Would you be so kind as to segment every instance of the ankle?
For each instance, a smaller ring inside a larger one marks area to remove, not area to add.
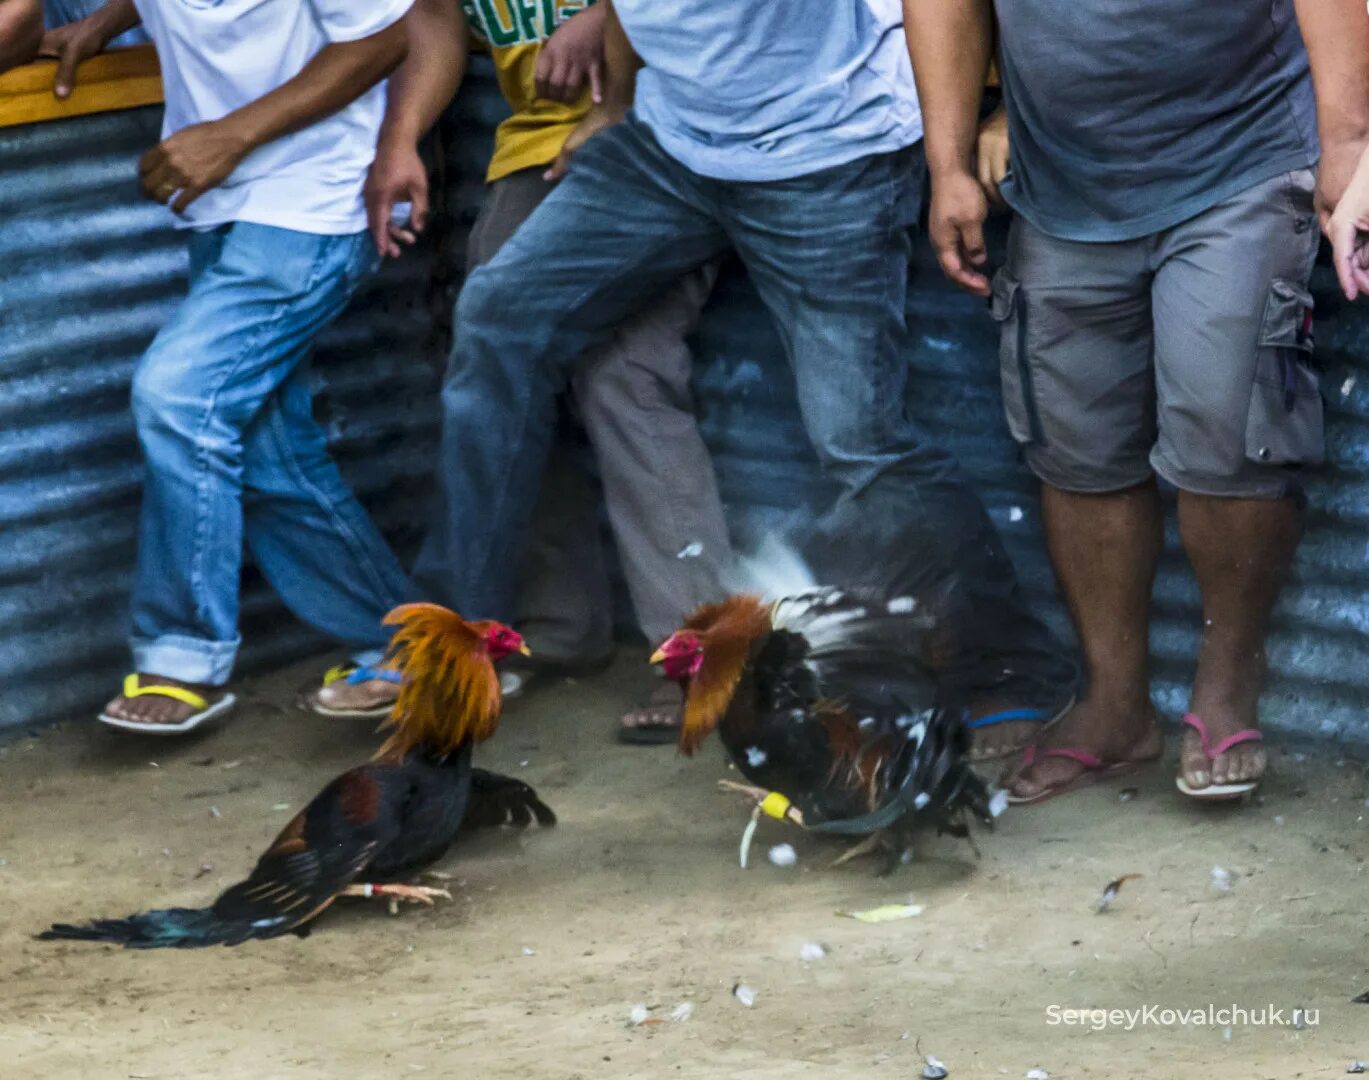
[[[1112,717],[1116,721],[1137,721],[1148,722],[1154,711],[1147,684],[1131,684],[1113,685],[1099,683],[1090,685],[1081,702],[1090,712]]]

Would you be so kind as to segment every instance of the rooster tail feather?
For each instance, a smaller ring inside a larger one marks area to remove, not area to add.
[[[173,908],[146,912],[119,919],[98,919],[82,924],[55,924],[48,930],[37,935],[38,940],[70,940],[104,942],[135,949],[174,948],[199,948],[217,945],[236,945],[251,939],[277,936],[289,929],[276,923],[269,927],[260,927],[248,922],[221,920],[209,909]]]
[[[524,829],[535,823],[542,827],[552,827],[558,822],[554,811],[542,801],[535,789],[519,780],[478,768],[471,768],[471,789],[462,829],[492,828],[506,825]]]
[[[383,623],[396,627],[386,663],[402,676],[401,690],[388,724],[394,729],[379,756],[401,756],[420,744],[439,754],[453,753],[469,742],[481,742],[494,733],[500,712],[500,691],[483,630],[485,624],[469,623],[453,612],[436,604],[418,603],[399,606],[388,614]]]

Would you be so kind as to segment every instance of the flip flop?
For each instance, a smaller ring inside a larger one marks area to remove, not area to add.
[[[1008,803],[1012,805],[1023,805],[1036,804],[1090,786],[1099,782],[1129,774],[1153,762],[1155,758],[1107,763],[1088,751],[1071,748],[1061,748],[1041,750],[1033,744],[1023,752],[1022,769],[1028,769],[1040,759],[1055,757],[1068,759],[1083,766],[1085,770],[1068,780],[1047,786],[1033,796],[1019,797],[1008,793]]]
[[[124,678],[122,693],[125,698],[152,696],[166,697],[189,705],[197,711],[185,720],[175,724],[132,721],[102,713],[98,717],[99,721],[111,727],[144,734],[166,736],[186,734],[231,710],[236,704],[236,697],[228,692],[212,703],[202,695],[181,687],[160,685],[142,686],[136,673],[131,673]]]
[[[300,698],[299,703],[301,707],[319,716],[338,719],[383,719],[389,716],[395,703],[390,701],[363,708],[339,709],[330,707],[320,700],[318,689]],[[324,675],[322,688],[343,680],[349,685],[356,685],[366,681],[378,680],[398,684],[403,680],[399,673],[391,669],[364,665],[346,664],[332,667]]]
[[[1194,729],[1198,734],[1203,752],[1210,762],[1234,746],[1249,742],[1263,742],[1263,734],[1255,728],[1242,729],[1212,745],[1205,722],[1194,713],[1186,713],[1182,719],[1184,724]],[[1231,801],[1253,792],[1260,784],[1262,777],[1248,781],[1195,788],[1189,785],[1181,772],[1176,778],[1176,785],[1183,794],[1199,801]]]
[[[970,751],[965,760],[972,764],[994,761],[1013,756],[1022,752],[1063,719],[1076,702],[1076,698],[1072,696],[1065,704],[1053,712],[1038,708],[1015,708],[992,713],[966,722],[965,727],[972,732],[980,729],[1011,722],[1031,722],[1039,725],[1034,734],[1029,738],[991,753]]]

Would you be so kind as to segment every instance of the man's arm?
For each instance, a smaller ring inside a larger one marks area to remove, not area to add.
[[[1318,181],[1317,208],[1322,227],[1326,230],[1332,212],[1344,194],[1369,139],[1369,18],[1363,0],[1295,0],[1295,8],[1310,60],[1317,101],[1318,123],[1322,152]]]
[[[365,198],[370,229],[381,257],[400,255],[401,244],[411,244],[426,226],[430,199],[427,173],[417,146],[453,98],[465,75],[469,54],[468,26],[458,0],[417,0],[407,16],[408,55],[389,83],[386,115],[378,141],[376,155],[367,179]],[[391,223],[394,205],[408,201],[412,207],[407,227]]]
[[[0,72],[29,62],[37,56],[44,29],[41,0],[0,0]]]
[[[925,143],[932,184],[929,235],[944,273],[954,282],[972,292],[987,296],[990,282],[977,268],[987,260],[982,230],[988,211],[987,199],[976,176],[975,150],[978,131],[978,115],[993,42],[992,0],[903,0],[906,33],[924,119]]]
[[[39,51],[40,56],[57,60],[53,91],[55,96],[62,101],[68,98],[75,84],[77,70],[81,62],[101,52],[110,40],[140,24],[141,20],[132,0],[111,0],[85,18],[49,31],[43,35]]]
[[[632,104],[635,96],[636,73],[643,64],[632,47],[610,0],[600,0],[597,6],[604,7],[604,68],[601,100],[595,102],[579,125],[568,136],[557,159],[543,176],[552,182],[566,175],[575,151],[595,134],[621,121]]]
[[[404,18],[385,29],[357,41],[332,43],[321,50],[296,76],[259,99],[216,121],[192,125],[174,134],[145,154],[139,166],[144,193],[180,214],[201,195],[224,181],[244,158],[254,150],[336,113],[384,78],[400,64],[408,50]]]
[[[567,104],[574,103],[582,93],[585,83],[589,83],[592,103],[601,102],[603,94],[602,82],[604,31],[607,14],[607,5],[600,3],[581,10],[554,30],[540,50],[535,67],[535,91],[538,97]]]

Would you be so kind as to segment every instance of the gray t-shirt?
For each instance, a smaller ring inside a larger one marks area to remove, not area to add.
[[[1039,229],[1062,239],[1093,241],[1131,240],[1175,225],[1276,174],[1313,165],[1319,155],[1308,63],[1290,0],[995,0],[1000,30],[999,71],[1007,100],[1012,167],[1001,188],[1007,203]]]

